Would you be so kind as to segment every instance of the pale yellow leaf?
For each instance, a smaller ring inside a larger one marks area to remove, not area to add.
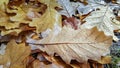
[[[94,27],[97,27],[99,31],[103,31],[104,32],[106,36],[112,36],[114,40],[118,41],[118,39],[114,34],[114,30],[119,29],[120,27],[120,26],[115,24],[115,23],[111,20],[115,18],[115,14],[114,16],[112,9],[108,6],[102,6],[102,5],[98,7],[99,10],[94,11],[88,16],[84,19],[86,22],[87,23],[83,24],[83,27],[90,29]]]

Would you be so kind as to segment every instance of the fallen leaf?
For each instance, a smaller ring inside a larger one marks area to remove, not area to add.
[[[112,40],[112,38],[110,37],[105,36],[103,32],[100,32],[96,29],[98,28],[94,28],[90,30],[80,28],[77,30],[75,30],[70,27],[63,27],[63,28],[56,36],[54,33],[54,31],[53,31],[46,37],[41,40],[36,41],[35,40],[33,44],[44,44],[44,47],[39,46],[40,50],[47,52],[48,54],[53,56],[55,53],[59,55],[65,62],[70,63],[71,60],[75,60],[75,59],[80,62],[87,62],[88,59],[94,60],[96,61],[101,59],[101,56],[104,56],[109,53],[109,48],[111,44]]]
[[[74,29],[77,30],[79,27],[79,25],[77,25],[82,23],[77,19],[73,17],[70,17],[68,18],[65,20],[64,20],[62,24],[64,25],[62,26],[67,25],[65,26],[70,26]]]
[[[1,0],[0,3],[0,10],[5,11],[5,8],[9,1],[10,0]]]
[[[8,4],[8,6],[11,6],[9,7],[14,6],[19,6],[25,2],[24,0],[10,0]]]
[[[33,20],[31,19],[36,18],[42,16],[38,13],[32,10],[34,9],[31,8],[29,9],[28,10],[27,15],[28,19]]]
[[[20,7],[16,7],[17,11],[15,13],[17,14],[15,16],[11,16],[10,19],[12,21],[14,21],[18,23],[29,23],[30,22],[27,17],[27,13],[21,8]],[[12,11],[12,10],[11,9],[11,11]]]
[[[59,11],[62,15],[64,15],[68,17],[72,17],[72,15],[75,15],[75,11],[76,7],[75,9],[71,4],[70,0],[58,0],[58,2],[62,7],[63,10]]]
[[[103,64],[107,64],[111,62],[111,56],[104,56],[106,57],[101,57],[101,60],[98,61],[98,63]]]
[[[90,29],[94,27],[98,27],[96,28],[100,31],[103,31],[104,32],[106,36],[112,36],[114,40],[116,40],[117,42],[118,38],[114,35],[114,30],[119,29],[120,28],[119,25],[114,25],[116,24],[112,22],[112,19],[116,17],[115,16],[109,6],[99,6],[98,8],[99,10],[94,11],[88,16],[84,19],[86,22],[87,23],[83,24],[83,27]]]
[[[30,53],[30,47],[29,46],[25,46],[25,43],[18,44],[14,41],[16,40],[11,40],[7,45],[6,50],[4,55],[0,55],[0,60],[3,60],[1,61],[0,62],[0,64],[4,65],[5,68],[7,66],[9,68],[26,68],[25,65],[26,67],[26,63],[22,62],[27,58],[25,57],[28,57]],[[8,63],[9,63],[9,64],[8,65]],[[7,64],[7,65],[6,66],[6,64]]]
[[[37,0],[40,2],[46,4],[48,8],[52,8],[59,7],[61,6],[57,3],[57,0]]]
[[[32,21],[32,23],[31,21],[29,25],[31,26],[35,26],[36,28],[36,32],[39,33],[46,30],[47,28],[51,28],[52,29],[54,25],[54,23],[56,23],[60,25],[62,24],[60,24],[61,22],[61,16],[55,9],[51,8],[45,10],[47,11],[39,18],[34,18]]]
[[[64,66],[57,64],[54,63],[50,64],[47,65],[42,62],[38,61],[40,60],[35,60],[33,63],[33,68],[64,68]]]
[[[5,12],[1,11],[0,10],[1,15],[0,13],[0,26],[6,27],[4,28],[7,29],[11,29],[19,27],[19,23],[15,23],[10,21],[9,18],[9,17]]]
[[[58,6],[58,3],[57,5],[56,0],[51,1],[49,0],[38,0],[41,2],[46,4],[47,6],[47,8],[45,12],[42,16],[38,18],[34,18],[32,21],[32,23],[31,21],[29,25],[31,26],[35,26],[36,28],[36,32],[39,33],[46,30],[47,28],[51,28],[52,29],[54,25],[54,23],[56,23],[60,25],[61,21],[61,16],[54,8]]]
[[[22,30],[20,29],[14,29],[12,30],[2,30],[1,32],[1,36],[3,36],[9,34],[17,36]]]

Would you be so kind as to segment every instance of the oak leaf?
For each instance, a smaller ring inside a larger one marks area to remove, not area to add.
[[[71,5],[70,0],[58,0],[58,3],[62,6],[63,10],[59,11],[62,15],[64,15],[68,17],[72,17],[72,15],[75,15],[75,9],[77,8],[75,8]]]
[[[102,64],[107,64],[111,62],[111,56],[104,56],[106,57],[101,57],[101,60],[97,61]]]
[[[65,67],[56,63],[48,64],[43,64],[45,63],[38,61],[40,60],[36,60],[32,63],[33,67],[31,68],[63,68]]]
[[[10,0],[1,0],[0,3],[0,10],[5,11],[5,8],[9,1]]]
[[[39,33],[46,30],[47,28],[51,28],[52,29],[54,25],[54,23],[56,23],[60,25],[61,21],[61,16],[55,9],[51,8],[49,9],[47,9],[45,13],[39,18],[34,18],[32,21],[32,23],[31,21],[29,25],[32,26],[36,26],[36,30],[38,34]]]
[[[38,1],[47,5],[48,9],[51,8],[60,7],[60,6],[57,2],[57,0],[38,0]]]
[[[118,39],[114,34],[114,30],[119,29],[120,27],[120,26],[115,24],[115,23],[111,20],[115,18],[115,16],[109,6],[99,6],[98,8],[99,10],[94,11],[88,16],[84,19],[86,22],[87,23],[83,24],[83,27],[90,29],[94,27],[97,27],[99,31],[103,31],[105,34],[105,35],[109,36],[113,36],[113,39],[117,41]]]
[[[7,45],[6,50],[4,55],[0,55],[0,60],[3,60],[1,61],[0,61],[0,65],[4,65],[4,67],[11,68],[26,68],[25,65],[26,67],[26,63],[22,62],[26,59],[25,58],[29,56],[30,52],[30,47],[29,46],[25,46],[25,43],[18,44],[14,41],[16,40],[11,40]]]
[[[10,21],[9,18],[9,17],[5,12],[1,11],[0,10],[1,15],[0,13],[0,26],[5,27],[5,29],[11,29],[19,27],[19,23],[15,23]]]
[[[17,36],[21,31],[22,33],[22,30],[20,29],[13,29],[11,30],[2,30],[1,32],[1,36],[3,36],[9,34]]]
[[[112,38],[107,36],[105,36],[103,32],[100,32],[96,29],[98,28],[94,28],[90,30],[81,28],[81,27],[77,30],[75,30],[70,27],[66,27],[64,26],[61,31],[62,32],[60,32],[56,35],[55,36],[54,31],[50,32],[49,35],[41,40],[35,41],[34,44],[44,44],[44,47],[39,47],[41,51],[42,50],[48,53],[48,54],[53,56],[54,54],[58,54],[65,62],[70,63],[71,60],[75,60],[75,59],[80,62],[85,62],[89,59],[94,60],[96,61],[101,59],[101,56],[104,56],[109,53],[109,48],[111,44],[112,40]]]
[[[40,0],[40,2],[45,3],[47,6],[47,8],[45,12],[42,16],[38,18],[34,18],[32,21],[32,23],[31,21],[29,25],[31,26],[35,26],[36,28],[36,32],[39,33],[46,30],[47,28],[51,28],[52,29],[54,25],[54,23],[56,23],[60,25],[62,24],[60,24],[61,22],[61,16],[54,8],[58,6],[58,3],[57,5],[56,0],[50,1],[52,0]]]
[[[16,7],[17,10],[16,11],[14,10],[10,10],[12,11],[10,12],[15,11],[16,15],[15,16],[11,16],[10,19],[10,20],[15,22],[18,23],[28,23],[29,21],[27,17],[27,13],[21,8],[20,7]],[[10,11],[9,9],[9,11],[8,14]]]

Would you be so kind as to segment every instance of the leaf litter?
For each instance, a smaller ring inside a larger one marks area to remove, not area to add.
[[[119,0],[116,1],[112,0],[111,2],[101,1],[88,0],[82,1],[82,0],[75,2],[76,1],[65,0],[67,1],[59,0],[21,0],[23,1],[15,0],[4,0],[0,1],[0,13],[1,11],[0,18],[0,30],[1,32],[0,37],[1,35],[0,42],[2,43],[0,47],[0,59],[0,67],[7,68],[27,68],[25,67],[32,68],[72,68],[70,67],[77,68],[79,67],[84,68],[89,68],[94,67],[94,68],[98,67],[103,68],[102,64],[106,64],[111,62],[111,56],[107,56],[110,52],[109,48],[112,43],[112,40],[118,41],[119,39],[114,35],[114,31],[118,31],[118,33],[120,28],[119,24],[120,20],[119,21],[120,14],[118,9],[118,12],[114,12],[112,8],[116,9],[115,8],[115,6],[119,7]],[[3,44],[7,44],[8,45],[3,45]],[[42,60],[40,59],[44,59],[44,61]],[[34,51],[34,53],[31,52]]]

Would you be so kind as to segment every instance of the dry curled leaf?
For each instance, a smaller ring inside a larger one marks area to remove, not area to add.
[[[4,55],[0,55],[0,60],[3,60],[1,61],[0,61],[0,65],[4,65],[5,68],[26,68],[25,65],[26,67],[26,63],[24,63],[24,60],[27,59],[25,58],[29,56],[30,52],[30,47],[29,46],[25,46],[25,43],[18,44],[14,41],[16,40],[11,40],[7,45],[6,50]]]
[[[34,44],[45,44],[44,47],[40,47],[40,49],[46,52],[50,55],[54,55],[54,53],[58,54],[65,62],[70,63],[71,60],[76,60],[80,62],[85,62],[89,59],[94,60],[96,61],[101,59],[101,56],[104,56],[109,53],[109,48],[111,44],[112,40],[112,38],[110,37],[105,36],[103,32],[100,32],[96,29],[98,28],[94,28],[90,30],[80,28],[77,30],[75,30],[70,27],[63,27],[63,29],[56,35],[55,36],[54,31],[50,33],[47,37],[46,37],[41,40],[37,41],[36,40]]]

